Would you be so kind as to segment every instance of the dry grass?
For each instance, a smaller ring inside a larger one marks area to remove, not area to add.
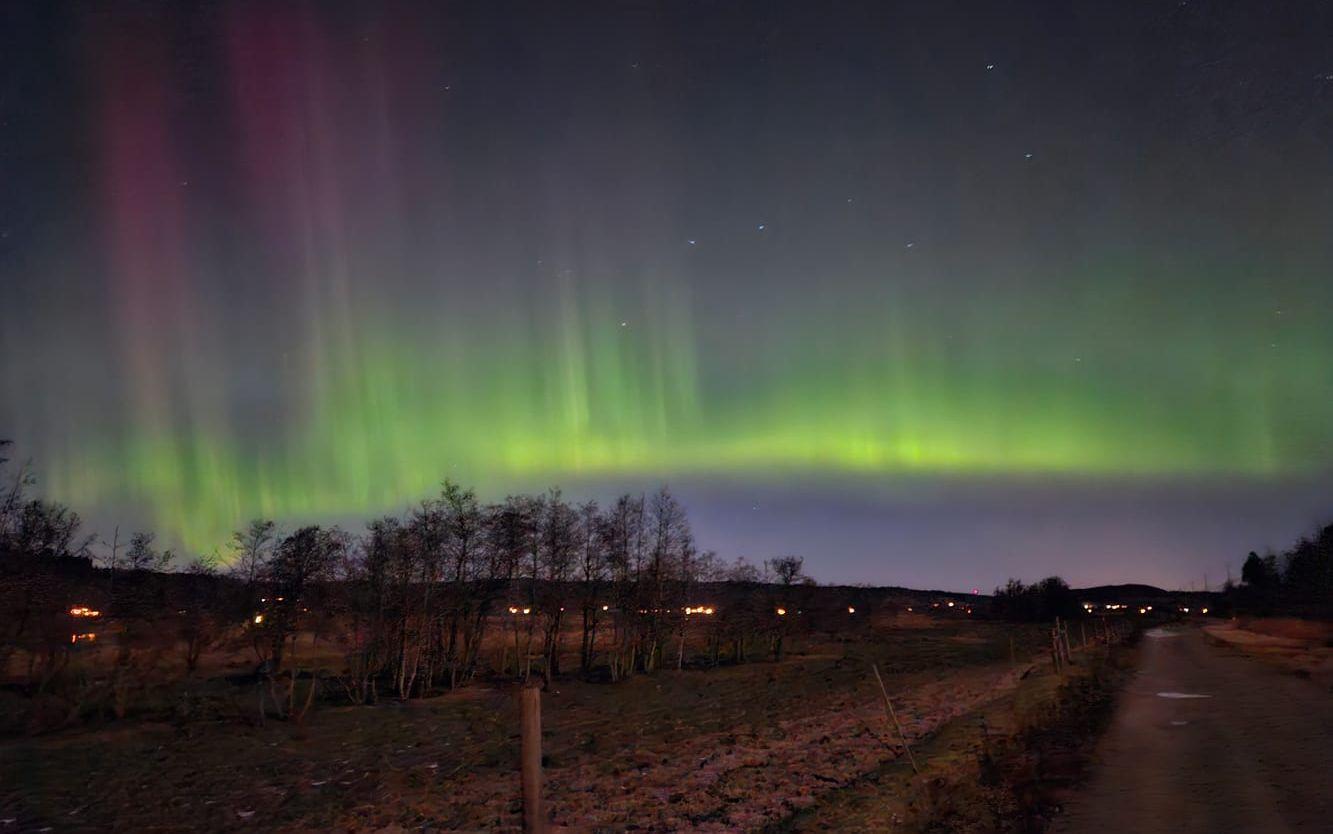
[[[1333,637],[1333,623],[1287,617],[1285,618],[1258,618],[1248,619],[1240,623],[1240,627],[1251,632],[1312,643],[1324,644]]]
[[[868,664],[878,663],[910,735],[923,737],[994,700],[1014,685],[1008,639],[1016,635],[1020,656],[1040,651],[1041,631],[980,622],[929,623],[923,628],[884,628],[840,639],[802,641],[785,662],[661,673],[614,685],[564,681],[543,696],[548,805],[556,822],[581,830],[739,830],[774,824],[895,760],[899,750],[887,729]],[[0,818],[17,818],[20,825],[65,830],[375,830],[390,826],[460,830],[513,830],[518,824],[516,701],[511,685],[481,685],[429,701],[320,709],[303,728],[272,721],[260,728],[224,718],[173,725],[124,722],[100,729],[5,743],[0,752]]]
[[[1333,623],[1287,618],[1248,618],[1224,624],[1205,627],[1204,631],[1215,640],[1292,674],[1310,679],[1320,686],[1333,691]]]
[[[891,762],[842,789],[827,793],[815,806],[769,829],[774,832],[947,832],[1044,831],[1069,790],[1082,778],[1093,741],[1109,717],[1112,696],[1132,660],[1126,649],[1118,649],[1112,661],[1099,651],[1081,655],[1077,664],[1062,677],[1040,663],[1018,686],[1002,691],[975,710],[944,725],[916,751],[923,768],[919,775],[903,762]]]

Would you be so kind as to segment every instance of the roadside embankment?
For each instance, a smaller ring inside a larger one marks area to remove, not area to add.
[[[1235,620],[1205,627],[1203,631],[1214,641],[1243,652],[1282,670],[1311,680],[1328,690],[1333,690],[1333,623],[1289,618],[1253,618]]]
[[[820,803],[769,831],[846,831],[941,832],[1044,831],[1059,812],[1071,788],[1083,780],[1095,742],[1109,722],[1116,693],[1134,665],[1134,647],[1124,644],[1108,649],[1099,645],[1078,653],[1059,675],[1047,663],[1028,667],[1019,684],[966,715],[949,722],[914,748],[922,772],[914,773],[908,763],[897,759],[856,783],[822,797]]]

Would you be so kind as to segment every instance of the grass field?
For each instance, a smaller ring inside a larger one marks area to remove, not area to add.
[[[910,622],[869,628],[851,636],[803,637],[781,663],[763,662],[705,670],[664,671],[615,684],[559,680],[543,695],[546,802],[554,823],[576,830],[753,830],[778,825],[884,767],[901,754],[869,666],[879,665],[909,737],[917,740],[1012,693],[1027,659],[1043,657],[1044,629],[995,623],[917,618]],[[517,686],[492,680],[432,700],[317,709],[302,726],[272,721],[258,727],[226,716],[177,722],[113,722],[97,728],[4,742],[0,750],[0,815],[22,830],[353,830],[516,830],[519,824]]]
[[[815,805],[766,829],[770,832],[895,832],[899,834],[989,834],[996,831],[1043,832],[1088,772],[1093,744],[1110,719],[1114,697],[1135,662],[1133,648],[1095,649],[1075,654],[1074,663],[1058,675],[1046,664],[1037,663],[1015,686],[1004,688],[972,711],[948,721],[914,747],[919,773],[901,758],[888,761],[852,783],[823,794]]]
[[[1215,641],[1257,658],[1279,669],[1310,679],[1328,691],[1333,691],[1333,623],[1294,618],[1240,618],[1233,621],[1210,626],[1204,630]]]

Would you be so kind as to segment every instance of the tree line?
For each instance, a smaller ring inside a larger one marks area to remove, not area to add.
[[[10,474],[0,512],[0,559],[11,582],[4,598],[4,652],[24,650],[36,665],[30,678],[36,688],[52,685],[65,673],[72,650],[68,606],[71,586],[118,623],[116,663],[131,681],[137,664],[145,678],[169,654],[192,675],[208,651],[241,647],[252,655],[262,695],[258,714],[300,717],[321,689],[363,704],[384,697],[411,698],[460,687],[484,673],[548,682],[561,673],[614,681],[691,661],[713,665],[760,656],[780,657],[792,623],[783,604],[797,612],[806,582],[800,557],[786,556],[756,565],[741,559],[727,563],[696,545],[685,509],[666,487],[650,495],[623,495],[608,504],[568,501],[558,489],[484,504],[472,490],[451,482],[406,512],[374,519],[359,536],[335,526],[305,526],[283,534],[273,520],[257,519],[232,535],[224,553],[183,563],[146,531],[102,540],[83,533],[77,513],[31,494],[31,470],[23,465]],[[89,562],[99,565],[73,583],[52,566]],[[330,670],[329,649],[342,653]]]
[[[569,503],[557,488],[536,496],[510,496],[498,503],[482,504],[473,491],[447,481],[439,494],[402,515],[376,518],[359,538],[335,528],[306,527],[279,538],[272,521],[256,521],[233,537],[233,577],[241,582],[256,613],[256,649],[274,673],[296,665],[297,638],[303,633],[328,634],[346,649],[346,670],[339,682],[352,702],[374,701],[385,687],[395,697],[408,698],[465,685],[482,670],[527,679],[539,675],[544,685],[566,671],[616,681],[672,663],[683,665],[687,632],[707,645],[709,661],[719,663],[726,638],[730,640],[730,659],[740,663],[757,630],[770,632],[770,651],[781,653],[781,631],[768,604],[754,599],[705,608],[697,598],[703,585],[721,581],[756,585],[771,577],[790,587],[801,579],[802,560],[786,556],[756,567],[740,559],[728,565],[697,549],[684,508],[666,487],[649,496],[622,495],[604,508],[595,502]],[[577,669],[563,669],[566,634],[577,634]]]
[[[1065,580],[1057,576],[1052,576],[1028,585],[1017,579],[1010,579],[1005,586],[996,588],[993,599],[993,610],[998,617],[1016,622],[1049,622],[1058,617],[1069,618],[1078,612],[1079,606],[1074,594]]]
[[[1242,566],[1241,584],[1237,586],[1229,582],[1226,590],[1237,606],[1261,613],[1282,611],[1328,616],[1333,615],[1333,525],[1326,525],[1311,536],[1303,536],[1287,550],[1277,553],[1271,551],[1262,556],[1251,550]]]

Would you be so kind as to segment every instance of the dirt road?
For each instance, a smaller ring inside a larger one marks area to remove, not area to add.
[[[1055,830],[1064,834],[1113,830],[1139,832],[1241,832],[1245,833],[1333,831],[1333,695],[1308,681],[1270,668],[1257,661],[1211,643],[1198,629],[1152,630],[1144,639],[1141,667],[1122,694],[1116,716],[1098,751],[1098,762],[1088,786],[1070,802]]]

